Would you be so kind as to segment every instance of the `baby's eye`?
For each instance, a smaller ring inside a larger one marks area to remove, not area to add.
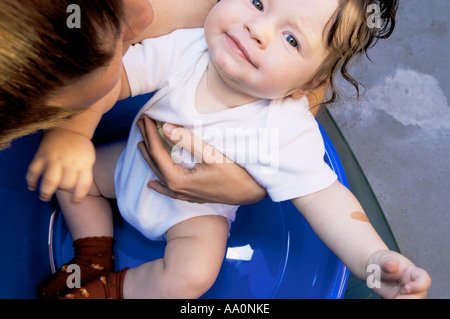
[[[284,36],[290,45],[296,48],[298,47],[298,45],[297,41],[294,36],[293,36],[290,34],[284,34]]]
[[[262,2],[258,0],[252,0],[253,5],[260,11],[263,11],[264,9]]]

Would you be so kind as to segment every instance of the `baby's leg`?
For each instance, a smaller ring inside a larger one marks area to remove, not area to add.
[[[123,294],[125,298],[197,298],[204,294],[214,284],[223,261],[229,229],[227,219],[221,216],[201,216],[184,221],[170,228],[167,234],[167,244],[163,258],[142,265],[127,271],[124,282]]]
[[[75,264],[80,267],[82,285],[103,275],[114,270],[113,247],[113,227],[112,212],[109,202],[103,195],[114,196],[113,180],[115,164],[124,146],[124,143],[110,145],[97,149],[97,159],[94,168],[94,182],[87,197],[81,203],[73,203],[71,192],[59,190],[56,195],[67,225],[73,239],[74,258],[62,267],[47,281],[40,287],[40,295],[45,298],[53,298],[60,295],[64,295],[68,291],[67,279],[72,273],[66,271],[68,265]]]

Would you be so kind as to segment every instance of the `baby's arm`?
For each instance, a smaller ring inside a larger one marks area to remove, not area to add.
[[[26,177],[28,186],[32,191],[37,188],[38,180],[42,176],[40,188],[40,199],[49,201],[57,189],[73,190],[73,201],[79,201],[86,196],[93,181],[92,171],[95,160],[95,150],[91,139],[102,116],[120,99],[129,96],[129,88],[126,74],[124,70],[120,79],[114,89],[98,102],[70,120],[54,128],[44,132],[40,145],[28,169]]]
[[[389,250],[370,223],[358,201],[348,189],[338,182],[336,182],[327,188],[316,193],[299,198],[293,199],[294,205],[305,217],[313,229],[323,242],[334,252],[353,274],[365,281],[373,269],[368,266],[378,267],[380,276],[380,288],[374,288],[375,292],[384,298],[405,297],[424,298],[431,283],[428,273],[416,266],[404,256]]]

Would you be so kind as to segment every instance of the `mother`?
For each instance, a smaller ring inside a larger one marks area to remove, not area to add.
[[[121,60],[129,45],[145,38],[165,34],[182,27],[201,27],[210,8],[215,4],[216,0],[109,0],[78,0],[80,28],[68,25],[70,0],[22,0],[2,0],[0,10],[0,149],[6,147],[12,140],[38,130],[50,128],[74,116],[83,116],[91,111],[90,106],[110,92],[116,85],[122,69]],[[222,202],[232,204],[242,204],[256,201],[264,197],[266,193],[242,168],[235,164],[216,164],[206,160],[191,171],[169,163],[169,156],[164,152],[160,152],[160,141],[154,138],[155,126],[147,125],[144,136],[145,143],[140,148],[149,163],[153,160],[163,177],[165,185],[153,183],[154,189],[175,198],[201,202]],[[29,176],[29,180],[36,181],[39,176]],[[205,187],[205,185],[219,185],[222,187]],[[43,182],[52,184],[43,176]],[[323,97],[323,92],[318,92],[317,96]],[[181,129],[184,134],[189,134]]]

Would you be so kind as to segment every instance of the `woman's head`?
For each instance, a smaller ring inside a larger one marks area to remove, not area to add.
[[[339,72],[342,77],[353,85],[357,92],[357,97],[359,97],[359,84],[349,73],[349,68],[353,60],[363,54],[367,54],[367,50],[375,44],[377,40],[387,38],[392,34],[395,24],[395,17],[398,6],[398,0],[340,0],[338,9],[329,24],[327,30],[328,34],[323,34],[328,48],[328,54],[323,63],[311,81],[315,83],[313,88],[329,83],[331,91],[331,98],[323,104],[331,103],[337,100],[338,96],[335,83],[336,74]]]
[[[120,62],[122,40],[134,36],[151,22],[151,7],[148,0],[75,0],[80,10],[79,17],[81,23],[79,28],[71,26],[68,22],[72,13],[68,8],[74,1],[68,0],[53,1],[49,0],[1,0],[0,8],[0,149],[4,147],[13,139],[41,129],[49,128],[75,115],[104,96],[117,79],[121,69],[114,65]],[[71,103],[58,103],[60,94],[68,91],[70,87],[86,89],[73,96]],[[145,16],[136,15],[136,9],[148,12]],[[131,23],[127,23],[127,16],[134,15],[135,19]],[[105,79],[102,84],[96,81]]]

